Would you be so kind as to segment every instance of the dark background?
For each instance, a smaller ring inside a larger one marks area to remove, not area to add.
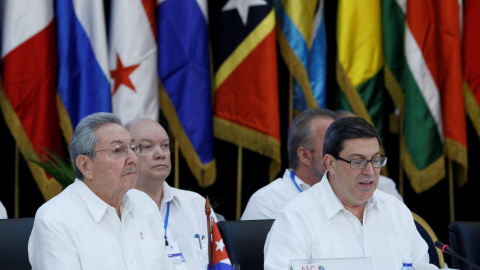
[[[228,220],[235,219],[237,175],[237,146],[215,139],[215,154],[217,165],[217,180],[212,186],[205,188],[200,187],[189,170],[184,159],[180,155],[180,188],[195,191],[204,196],[208,195],[212,200],[216,212],[223,215]],[[450,222],[449,187],[447,179],[443,179],[431,189],[417,195],[410,185],[407,176],[403,175],[405,182],[403,196],[406,204],[409,208],[427,221],[442,242],[448,243],[448,226]],[[480,188],[479,176],[480,172],[476,156],[480,149],[479,138],[472,126],[471,120],[467,118],[468,132],[468,156],[469,160],[468,183],[461,187],[454,185],[454,208],[455,220],[460,221],[472,220],[480,221],[480,204],[477,198]],[[0,193],[0,200],[6,207],[9,217],[14,217],[14,199],[15,159],[16,145],[2,115],[0,119],[0,132],[4,151],[0,169],[2,173]],[[258,189],[269,183],[269,171],[270,159],[243,148],[242,189],[242,211],[250,196]],[[337,1],[325,1],[325,15],[327,31],[328,50],[327,55],[327,82],[328,108],[335,110],[337,87],[335,75],[336,48],[335,39]],[[39,190],[22,156],[20,154],[19,167],[19,217],[33,217],[37,209],[44,203],[44,199]],[[286,143],[288,126],[291,120],[290,113],[289,86],[290,80],[288,71],[280,55],[278,61],[281,124],[282,169],[277,176],[281,177],[288,166]],[[398,185],[399,173],[399,138],[397,134],[387,133],[384,145],[388,159],[388,167],[389,175]],[[174,170],[166,181],[173,186]],[[161,123],[168,131],[168,124],[161,114]],[[385,92],[385,104],[392,104],[387,92]],[[174,163],[174,153],[172,148],[172,163]],[[450,258],[446,255],[445,259],[449,262]],[[109,1],[105,1],[107,10]],[[173,143],[175,138],[170,134]],[[69,153],[63,153],[67,158]]]

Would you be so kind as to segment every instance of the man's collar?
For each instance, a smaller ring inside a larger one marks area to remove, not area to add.
[[[172,201],[173,201],[174,204],[179,204],[177,205],[181,206],[181,203],[179,198],[178,197],[178,193],[176,189],[172,187],[171,188],[165,180],[164,182],[163,189],[163,193],[162,206],[164,202],[165,203]]]
[[[327,214],[327,219],[330,219],[336,215],[340,211],[345,208],[344,206],[333,190],[330,183],[328,179],[328,171],[326,171],[320,183],[322,186],[322,195],[321,197],[325,206],[326,216]],[[378,201],[374,193],[372,197],[368,199],[365,205],[365,210],[377,205]]]
[[[76,179],[74,183],[76,191],[84,202],[88,210],[92,216],[94,220],[98,223],[102,218],[106,212],[109,207],[114,208],[109,205],[97,196],[82,180]],[[127,192],[121,202],[120,207],[122,215],[123,217],[127,213],[133,209],[133,204],[129,197]]]

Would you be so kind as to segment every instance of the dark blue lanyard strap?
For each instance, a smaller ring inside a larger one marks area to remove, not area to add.
[[[165,242],[165,246],[168,246],[169,245],[167,239],[167,234],[168,220],[169,216],[170,202],[167,202],[167,209],[164,225],[165,234],[164,236]]]
[[[291,179],[296,187],[301,193],[302,191],[300,187],[299,187],[295,180],[295,175],[293,171],[291,171],[290,175]]]

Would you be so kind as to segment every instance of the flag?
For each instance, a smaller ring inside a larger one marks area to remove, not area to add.
[[[213,149],[213,127],[212,114],[210,60],[208,32],[207,0],[164,0],[157,7],[158,25],[157,29],[158,45],[158,73],[161,81],[160,96],[161,109],[169,123],[175,138],[179,143],[180,149],[191,171],[201,186],[207,186],[214,183],[216,175],[216,165]]]
[[[158,121],[159,111],[157,67],[157,45],[155,37],[155,0],[111,0],[109,42],[109,55],[110,73],[112,80],[112,108],[113,112],[120,117],[123,123],[127,122],[138,117],[147,118]]]
[[[298,111],[319,107],[326,108],[326,35],[324,13],[324,0],[274,0],[278,24],[277,32],[280,51],[285,61],[290,72],[294,76],[293,87],[293,108]]]
[[[407,174],[415,191],[420,192],[427,190],[445,177],[444,150],[448,157],[465,167],[459,171],[465,173],[467,163],[466,150],[466,129],[461,80],[460,45],[460,8],[457,0],[440,1],[434,5],[426,2],[383,0],[383,21],[386,63],[386,84],[398,107],[403,113],[403,129],[401,145],[401,159]],[[461,182],[466,180],[464,174],[458,177]]]
[[[384,131],[383,93],[384,89],[383,72],[383,65],[384,61],[382,48],[380,0],[340,0],[338,4],[337,31],[337,50],[338,56],[336,72],[337,81],[341,90],[339,97],[339,108],[345,110],[352,111],[358,116],[365,119],[376,128],[382,138],[385,136]]]
[[[215,137],[269,157],[272,161],[270,168],[270,178],[274,179],[280,168],[280,129],[277,64],[275,25],[275,14],[271,0],[247,0],[243,1],[227,0],[220,1],[210,1],[212,51],[213,57],[215,94],[214,115],[214,131]]]
[[[468,178],[467,133],[465,106],[463,87],[461,40],[461,21],[462,5],[459,0],[442,0],[435,3],[407,2],[407,22],[411,27],[414,38],[421,44],[424,57],[440,92],[442,113],[445,154],[454,164],[455,178],[460,186],[466,183]],[[429,29],[433,20],[437,28],[436,35],[432,37]]]
[[[480,25],[480,18],[478,15],[480,11],[480,1],[472,0],[464,0],[463,37],[462,49],[463,57],[463,64],[464,80],[463,85],[464,87],[466,111],[478,135],[480,136],[480,67],[478,64],[480,60],[480,51],[477,49],[480,48],[480,35],[478,35],[476,31]]]
[[[233,270],[226,248],[216,222],[212,218],[212,239],[210,243],[210,247],[213,267],[207,269],[211,270]]]
[[[55,25],[53,5],[53,0],[36,1],[20,0],[4,0],[0,2],[1,40],[1,62],[0,105],[7,124],[23,156],[27,159],[37,159],[37,153],[48,155],[44,150],[60,155],[62,151],[61,144],[61,133],[56,103],[56,73],[57,69],[55,37]],[[62,186],[38,166],[28,162],[30,170],[41,192],[46,200],[52,198],[62,190]]]
[[[106,29],[103,1],[91,0],[76,1],[72,0],[57,0],[56,4],[58,60],[59,64],[59,77],[57,90],[59,96],[58,100],[61,124],[65,139],[70,142],[75,126],[85,117],[96,112],[111,112],[110,83],[110,72],[108,67]]]

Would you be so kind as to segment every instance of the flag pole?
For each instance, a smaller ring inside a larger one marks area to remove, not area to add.
[[[18,144],[16,144],[15,151],[15,171],[14,186],[15,184],[14,193],[14,218],[19,218],[19,193],[19,151]]]
[[[208,196],[206,197],[205,212],[207,220],[207,227],[208,237],[207,235],[208,241],[208,245],[209,263],[209,269],[213,268],[212,267],[212,261],[211,242],[211,226],[210,222],[211,208],[210,202]]]
[[[242,186],[242,156],[243,148],[240,146],[238,146],[238,151],[237,170],[237,192],[236,211],[236,219],[240,221],[241,215],[241,206]]]
[[[451,223],[455,221],[455,217],[454,200],[454,189],[453,170],[452,161],[449,157],[448,161],[449,181],[449,193],[450,213],[450,221]]]
[[[174,187],[178,189],[179,187],[179,144],[177,139],[175,139],[174,146],[175,158],[174,173],[175,171],[174,183]]]

